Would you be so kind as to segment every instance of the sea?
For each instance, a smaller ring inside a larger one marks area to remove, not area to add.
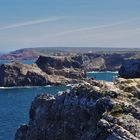
[[[29,119],[29,111],[31,103],[35,97],[39,94],[47,93],[50,94],[54,95],[59,91],[64,91],[71,88],[70,84],[69,86],[55,86],[35,87],[12,87],[8,88],[0,87],[0,140],[14,140],[14,138],[16,131],[20,124],[27,124]],[[111,82],[118,74],[118,72],[112,72],[108,71],[104,72],[91,71],[93,72],[88,72],[87,75],[89,78],[93,78],[97,80],[103,80]],[[8,60],[0,60],[0,64],[7,63],[11,62]],[[34,62],[32,61],[19,61],[26,64],[31,64]]]

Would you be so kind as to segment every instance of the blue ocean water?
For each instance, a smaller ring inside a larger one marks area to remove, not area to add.
[[[70,88],[71,87],[63,86],[56,86],[52,87],[39,87],[13,88],[0,88],[0,140],[14,140],[14,137],[16,130],[20,124],[27,123],[28,121],[29,111],[31,103],[34,98],[37,94],[44,93],[56,94],[59,91],[63,91]],[[110,72],[91,72],[87,74],[89,76],[87,77],[98,79],[96,80],[101,80],[112,81],[114,76],[117,76],[117,74],[115,71],[114,73]],[[1,61],[0,63],[9,63],[9,61]],[[27,62],[23,62],[29,64],[33,62]]]
[[[71,87],[57,86],[59,87],[45,87],[27,88],[14,88],[0,89],[0,140],[14,140],[14,136],[17,128],[18,128],[19,124],[27,123],[28,121],[28,116],[31,103],[35,96],[42,93],[46,93],[55,94],[59,91],[63,91]]]
[[[109,81],[110,82],[114,80],[112,79],[116,79],[114,78],[118,76],[118,72],[117,71],[115,72],[105,71],[107,72],[100,72],[94,71],[92,72],[88,72],[87,75],[88,77],[98,80],[102,80]]]

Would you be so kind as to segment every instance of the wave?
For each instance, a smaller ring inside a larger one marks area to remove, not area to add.
[[[65,86],[70,87],[74,87],[80,85],[78,84],[82,84],[80,83],[76,84],[68,84]]]
[[[111,73],[118,74],[118,71],[91,71],[89,72],[86,73]]]
[[[52,87],[51,85],[46,85],[48,86],[21,86],[7,87],[0,87],[0,89],[26,89],[37,88],[41,88],[39,87],[43,88]]]

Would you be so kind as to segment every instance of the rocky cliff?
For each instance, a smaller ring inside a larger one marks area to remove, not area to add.
[[[39,67],[45,71],[46,71],[47,67],[52,67],[56,69],[62,69],[63,67],[68,68],[72,68],[70,67],[75,68],[82,68],[82,67],[79,62],[73,59],[72,58],[72,57],[55,56],[53,57],[40,56],[36,62],[36,63]]]
[[[36,60],[37,59],[40,54],[41,56],[41,53],[31,50],[25,49],[20,49],[22,50],[17,50],[13,52],[7,53],[9,54],[4,54],[0,56],[0,60]]]
[[[19,127],[15,136],[15,140],[139,140],[140,138],[140,84],[140,79],[130,79],[128,80],[120,78],[113,83],[100,81],[88,81],[88,83],[80,85],[75,87],[70,90],[63,93],[59,93],[54,96],[46,94],[40,95],[36,97],[32,103],[30,110],[29,119],[29,125],[22,125]]]
[[[120,69],[121,65],[125,60],[125,59],[140,58],[140,52],[138,48],[138,50],[128,49],[120,50],[122,49],[96,48],[35,48],[31,48],[29,49],[25,49],[17,50],[8,54],[7,54],[0,56],[0,59],[5,60],[5,59],[14,60],[37,60],[40,55],[45,56],[53,56],[61,58],[65,57],[67,59],[65,60],[59,61],[56,66],[59,67],[63,64],[68,67],[69,64],[72,65],[77,65],[76,67],[78,66],[77,63],[78,62],[82,66],[88,71],[96,70],[99,71],[115,71]],[[48,61],[53,59],[53,63],[54,61],[54,59],[52,57],[48,57],[47,60]],[[74,60],[75,60],[77,61],[76,64]],[[55,59],[55,64],[56,64],[56,60]],[[41,58],[42,60],[44,59],[42,58]],[[51,66],[53,65],[52,63]]]
[[[123,62],[127,59],[133,56],[135,54],[131,53],[124,53],[126,54],[120,53],[110,53],[112,54],[106,53],[97,54],[95,53],[85,53],[83,54],[77,55],[72,58],[77,61],[82,65],[80,66],[82,66],[86,69],[84,70],[91,71],[115,71],[119,70]]]
[[[36,86],[49,84],[49,79],[45,73],[42,73],[42,72],[39,68],[34,65],[27,65],[15,62],[10,63],[12,64],[4,64],[0,66],[0,75],[1,73],[0,80],[0,86],[5,87],[5,86],[9,87],[14,86],[32,86],[32,85]]]
[[[120,77],[127,78],[140,78],[140,59],[132,59],[130,60],[126,60],[123,64],[119,71],[119,73]]]
[[[45,73],[50,74],[61,75],[68,78],[85,78],[86,76],[86,72],[85,72],[83,67],[81,66],[79,62],[73,59],[71,58],[73,57],[61,57],[63,56],[59,57],[58,56],[52,57],[40,56],[36,62],[37,66],[45,72]]]
[[[3,87],[22,86],[36,86],[55,85],[64,85],[72,83],[82,82],[82,79],[86,78],[86,74],[84,70],[81,69],[79,63],[76,61],[72,60],[68,60],[64,58],[64,61],[60,59],[51,57],[39,57],[38,61],[37,59],[37,64],[30,65],[24,64],[17,62],[13,62],[10,64],[6,64],[0,65],[0,86]]]

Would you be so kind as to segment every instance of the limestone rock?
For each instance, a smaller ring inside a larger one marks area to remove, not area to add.
[[[78,61],[77,61],[73,59],[71,58],[73,57],[57,57],[59,56],[52,57],[40,56],[36,62],[37,66],[41,69],[48,74],[52,74],[59,75],[69,78],[75,79],[78,78],[86,78],[86,73],[83,68]]]
[[[22,138],[26,138],[23,140],[63,140],[61,139],[68,140],[86,140],[84,139],[91,140],[140,140],[140,109],[137,105],[136,107],[134,98],[137,98],[137,101],[140,101],[138,97],[134,95],[130,97],[130,93],[125,91],[120,88],[119,82],[112,83],[99,81],[90,81],[90,84],[84,84],[76,86],[69,91],[66,91],[60,94],[54,96],[46,94],[40,95],[36,97],[32,103],[30,110],[29,119],[29,124],[25,127],[28,129],[19,128],[16,133],[15,140],[22,140]]]
[[[70,70],[65,69],[58,71],[54,69],[54,72],[56,73],[50,74],[49,74],[43,71],[35,64],[31,65],[24,64],[17,62],[13,62],[9,64],[4,64],[0,65],[0,74],[1,72],[0,81],[0,87],[4,87],[21,86],[37,86],[56,85],[65,85],[73,83],[80,83],[82,82],[82,78],[85,78],[86,76],[85,72],[78,69]]]

